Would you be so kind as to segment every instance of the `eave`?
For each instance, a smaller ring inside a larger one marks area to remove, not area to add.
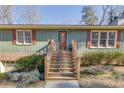
[[[0,29],[34,29],[49,30],[83,30],[81,31],[86,30],[124,30],[124,26],[89,26],[75,25],[39,25],[33,24],[35,25],[23,24],[24,25],[20,24],[17,24],[13,25],[0,25]]]

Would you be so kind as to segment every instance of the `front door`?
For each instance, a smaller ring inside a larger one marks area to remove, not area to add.
[[[67,38],[67,32],[65,31],[59,31],[58,34],[58,38],[59,46],[59,50],[66,50]]]

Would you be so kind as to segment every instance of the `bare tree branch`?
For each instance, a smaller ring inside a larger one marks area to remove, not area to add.
[[[0,22],[3,24],[12,24],[12,10],[11,12],[12,6],[8,5],[6,6],[0,6]]]
[[[38,11],[36,7],[34,6],[28,6],[26,9],[25,13],[22,15],[22,20],[24,24],[38,24],[41,19],[40,18],[39,12]]]
[[[103,13],[101,19],[99,23],[99,25],[103,25],[101,24],[105,21],[106,13],[107,11],[109,6],[108,5],[104,6],[106,5],[102,6]]]

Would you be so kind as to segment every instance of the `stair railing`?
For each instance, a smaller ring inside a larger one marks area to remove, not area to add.
[[[50,67],[51,58],[54,52],[55,50],[56,52],[56,44],[54,40],[50,40],[48,44],[48,49],[45,59],[45,67],[44,65],[45,69],[44,67],[45,75],[45,80],[47,80],[48,76],[48,71],[49,73],[48,69],[49,70],[48,68]]]
[[[72,55],[76,65],[76,66],[77,79],[80,79],[80,65],[81,59],[78,55],[77,48],[76,44],[74,40],[72,40],[71,43],[72,51]]]

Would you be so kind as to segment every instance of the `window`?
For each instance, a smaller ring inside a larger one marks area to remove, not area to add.
[[[31,30],[17,30],[16,33],[17,40],[17,44],[19,44],[24,45],[22,44],[27,45],[32,43],[32,39],[31,36],[32,38]]]
[[[102,32],[97,32],[93,31],[92,33],[91,31],[91,47],[95,47],[93,48],[97,47],[102,48],[111,47],[115,47],[116,39],[116,31],[107,32],[109,31],[105,32],[106,31]]]
[[[100,47],[107,47],[107,32],[101,32],[100,35],[100,45],[99,43]]]
[[[98,39],[99,33],[98,32],[94,32],[93,34],[92,32],[92,46],[97,47],[98,47]]]
[[[108,45],[110,47],[115,46],[115,32],[109,32]]]

